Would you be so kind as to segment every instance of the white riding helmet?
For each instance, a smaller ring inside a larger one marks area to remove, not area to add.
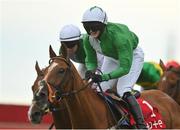
[[[83,15],[82,22],[91,22],[96,21],[100,22],[104,24],[107,24],[107,16],[105,11],[99,7],[95,6],[93,7],[89,8],[91,9],[86,10],[84,14]]]
[[[61,42],[70,41],[75,41],[80,39],[81,35],[81,33],[78,27],[74,25],[70,24],[69,25],[65,25],[61,30],[59,36],[59,38]]]

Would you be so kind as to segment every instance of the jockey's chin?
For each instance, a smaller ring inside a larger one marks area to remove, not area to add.
[[[91,32],[90,35],[91,36],[94,38],[98,38],[99,34],[100,36],[100,31],[99,30],[95,32]]]

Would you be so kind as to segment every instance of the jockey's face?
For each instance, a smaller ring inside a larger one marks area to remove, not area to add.
[[[71,48],[67,48],[67,49],[68,54],[71,58],[77,50],[78,49],[78,45],[77,44],[75,45]]]
[[[81,41],[78,40],[74,41],[62,42],[67,48],[67,49],[68,54],[71,58],[77,50],[78,48],[78,44],[80,44],[80,42]]]
[[[87,33],[91,36],[95,38],[96,38],[100,37],[101,33],[103,33],[105,26],[106,25],[100,22],[95,21],[93,22],[84,22],[83,25]]]

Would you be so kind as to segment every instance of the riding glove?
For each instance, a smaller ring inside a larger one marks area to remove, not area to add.
[[[93,82],[98,83],[103,81],[102,78],[102,76],[98,74],[93,74],[92,77],[91,77]]]
[[[89,70],[85,72],[85,79],[88,80],[91,78],[92,78],[93,72]]]

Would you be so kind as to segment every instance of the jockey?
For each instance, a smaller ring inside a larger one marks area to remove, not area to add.
[[[71,60],[77,63],[79,63],[78,70],[79,73],[82,78],[86,77],[85,76],[85,72],[87,71],[85,64],[85,52],[83,46],[83,38],[85,35],[86,34],[81,35],[80,29],[76,26],[71,24],[67,25],[65,25],[61,30],[59,36],[59,38],[62,45],[62,43],[67,47],[67,51],[69,56]],[[99,64],[103,61],[103,57],[102,55],[98,55]],[[59,55],[61,52],[61,50],[59,50]],[[100,64],[98,65],[101,66]]]
[[[117,82],[117,92],[129,105],[130,110],[136,122],[137,128],[146,128],[145,122],[143,116],[142,111],[135,97],[131,93],[132,88],[136,82],[139,76],[143,66],[144,58],[144,54],[142,50],[138,45],[138,38],[134,33],[130,31],[126,25],[115,23],[107,22],[107,16],[105,11],[99,7],[95,6],[84,12],[82,20],[83,25],[89,36],[84,37],[84,46],[86,55],[86,59],[85,61],[87,69],[88,70],[85,75],[86,79],[91,78],[95,82],[102,82],[101,84],[103,91],[113,87]],[[104,55],[104,61],[101,70],[104,73],[100,75],[93,73],[97,66],[97,61],[96,54],[100,54]]]
[[[143,67],[143,68],[139,77],[136,83],[141,86],[146,90],[151,89],[157,89],[158,82],[160,79],[163,73],[163,71],[159,64],[155,62],[144,62]]]

